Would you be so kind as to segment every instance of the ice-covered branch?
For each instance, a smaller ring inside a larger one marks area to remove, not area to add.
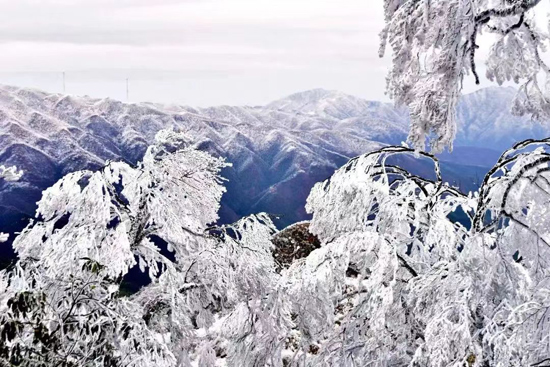
[[[548,68],[539,54],[545,47],[548,36],[538,30],[531,14],[540,4],[540,0],[526,0],[507,2],[500,6],[489,0],[470,0],[466,1],[450,0],[437,1],[423,0],[385,0],[386,26],[381,35],[381,56],[388,44],[392,50],[392,68],[388,76],[387,91],[397,104],[408,106],[411,116],[411,125],[409,140],[417,150],[424,150],[428,140],[433,151],[438,152],[447,147],[451,149],[456,131],[456,109],[464,78],[471,72],[476,83],[480,83],[476,58],[478,48],[477,39],[484,31],[499,35],[491,48],[487,61],[487,78],[500,84],[508,80],[523,85],[511,110],[518,114],[528,114],[541,120],[550,118],[550,104],[546,88],[539,87],[539,78],[548,76]]]

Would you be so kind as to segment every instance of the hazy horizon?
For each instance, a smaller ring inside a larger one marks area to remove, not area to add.
[[[370,100],[390,101],[385,94],[385,81],[390,61],[389,57],[378,58],[379,34],[383,26],[382,1],[348,0],[159,0],[155,1],[129,0],[108,1],[104,0],[19,0],[15,2],[1,0],[3,11],[0,18],[0,84],[37,88],[50,92],[63,93],[62,71],[66,72],[66,93],[126,100],[126,77],[130,86],[129,102],[173,103],[201,107],[216,105],[261,105],[296,92],[318,88],[337,90]],[[492,84],[484,81],[481,86],[475,86],[471,78],[466,78],[464,89],[466,93]],[[480,75],[485,72],[480,62]]]

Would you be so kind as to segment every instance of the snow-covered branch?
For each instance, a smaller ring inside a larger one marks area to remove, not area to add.
[[[512,108],[513,113],[530,115],[542,120],[550,118],[549,91],[540,85],[540,79],[548,79],[550,70],[539,54],[545,49],[548,35],[538,30],[533,14],[541,0],[525,0],[496,2],[488,0],[447,0],[441,1],[419,0],[385,0],[385,14],[386,26],[382,33],[381,56],[388,44],[392,51],[392,68],[388,78],[387,91],[397,104],[409,107],[411,119],[410,141],[416,149],[423,150],[428,139],[433,151],[439,152],[448,146],[451,150],[456,131],[456,107],[464,79],[471,72],[477,84],[480,80],[476,66],[477,38],[485,32],[497,35],[486,62],[488,79],[501,84],[508,80],[522,85]]]

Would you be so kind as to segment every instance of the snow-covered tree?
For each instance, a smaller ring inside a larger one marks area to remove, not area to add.
[[[207,329],[219,318],[226,316],[239,304],[259,300],[276,275],[269,239],[274,229],[269,217],[263,214],[246,218],[232,226],[212,228],[207,225],[216,221],[219,202],[224,191],[218,171],[226,165],[223,160],[193,149],[183,135],[170,131],[158,133],[156,144],[149,148],[142,162],[136,168],[120,162],[112,162],[98,172],[82,171],[67,175],[44,193],[38,205],[37,218],[15,239],[14,246],[20,259],[14,270],[0,272],[0,360],[8,364],[32,366],[189,366],[192,359],[200,359],[206,367],[218,343]],[[135,264],[150,276],[151,284],[134,296],[124,298],[119,292],[122,279]]]
[[[548,358],[548,311],[550,304],[548,278],[548,235],[550,219],[547,209],[550,198],[549,141],[527,141],[506,152],[486,178],[480,193],[466,196],[441,181],[437,159],[421,152],[418,171],[425,172],[428,163],[434,166],[434,174],[428,178],[405,171],[390,163],[396,155],[414,156],[414,151],[400,147],[387,148],[352,160],[327,181],[316,185],[309,198],[307,208],[313,215],[311,230],[322,241],[322,247],[283,272],[283,280],[288,288],[296,334],[291,348],[295,352],[289,360],[292,365],[330,366],[334,365],[413,366],[523,366],[534,365]]]
[[[512,109],[514,113],[531,115],[535,118],[546,119],[550,117],[549,93],[548,86],[550,69],[540,56],[547,45],[548,35],[537,27],[535,16],[540,0],[384,0],[386,26],[381,35],[381,56],[389,44],[392,52],[392,68],[388,77],[387,88],[389,94],[397,104],[409,107],[411,116],[411,126],[409,139],[416,149],[424,150],[427,137],[431,140],[431,148],[437,153],[447,146],[451,149],[456,131],[456,107],[465,76],[469,74],[479,83],[475,57],[480,37],[483,33],[491,35],[487,39],[493,41],[486,63],[488,79],[501,84],[507,80],[522,84]]]

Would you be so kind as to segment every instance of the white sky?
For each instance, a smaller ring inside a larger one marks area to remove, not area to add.
[[[35,87],[57,92],[62,92],[62,71],[66,71],[67,93],[126,99],[125,78],[130,78],[130,100],[164,102],[203,106],[221,104],[262,104],[294,92],[319,87],[338,90],[375,100],[384,100],[385,78],[389,60],[378,58],[378,34],[383,27],[382,0],[0,0],[0,83]]]

